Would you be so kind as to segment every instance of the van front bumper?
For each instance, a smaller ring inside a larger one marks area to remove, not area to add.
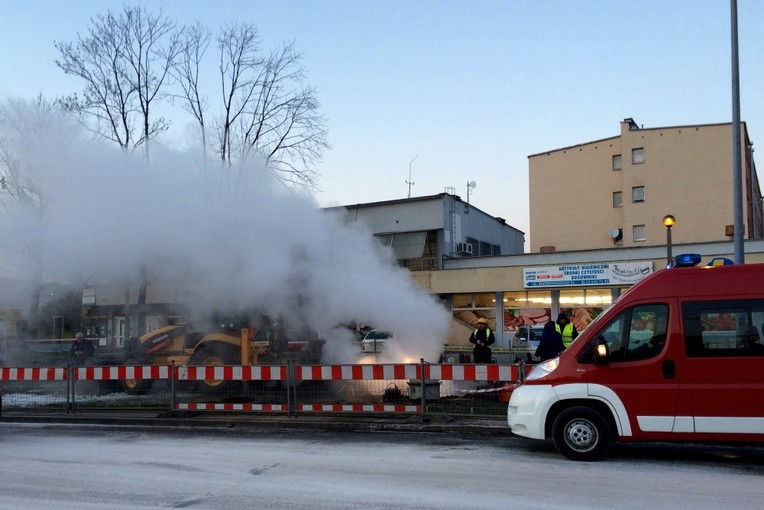
[[[553,403],[558,402],[558,396],[551,385],[522,385],[514,390],[511,395],[507,411],[507,419],[509,427],[514,434],[525,437],[537,439],[545,439],[545,423],[547,414]]]

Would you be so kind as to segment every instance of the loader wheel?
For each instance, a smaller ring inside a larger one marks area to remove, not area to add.
[[[130,395],[144,395],[149,393],[153,385],[153,380],[137,379],[126,379],[121,381],[120,380],[123,390]]]
[[[153,380],[148,379],[125,379],[120,381],[122,388],[127,394],[134,395],[144,395],[149,393],[153,385]],[[125,365],[142,365],[146,364],[137,360],[131,359],[126,362]]]
[[[240,351],[235,347],[224,344],[214,344],[212,345],[204,346],[194,353],[190,359],[189,364],[196,366],[213,366],[238,365],[241,363],[240,358]],[[241,390],[241,381],[230,381],[214,379],[206,379],[197,382],[202,393],[209,394],[234,393]]]

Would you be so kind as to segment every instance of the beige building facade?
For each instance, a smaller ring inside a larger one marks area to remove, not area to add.
[[[549,151],[529,156],[530,252],[544,252],[662,245],[666,242],[666,229],[663,224],[664,215],[674,215],[677,224],[672,230],[673,242],[679,244],[729,240],[733,221],[732,127],[731,123],[649,128],[640,127],[630,117],[621,122],[618,136]],[[758,239],[764,237],[764,222],[762,218],[762,198],[746,124],[741,123],[744,231],[746,239]]]

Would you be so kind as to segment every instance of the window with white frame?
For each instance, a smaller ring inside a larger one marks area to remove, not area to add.
[[[644,202],[644,186],[638,186],[632,188],[632,199],[633,203]]]
[[[645,225],[634,225],[632,231],[633,229],[633,241],[638,242],[646,240],[646,236]]]
[[[618,208],[622,207],[622,192],[620,191],[616,191],[618,192],[613,192],[613,206],[614,208]]]
[[[622,159],[620,154],[618,154],[612,156],[612,170],[621,170],[622,168]]]
[[[640,164],[644,163],[644,148],[640,147],[641,148],[636,148],[632,149],[632,164]]]

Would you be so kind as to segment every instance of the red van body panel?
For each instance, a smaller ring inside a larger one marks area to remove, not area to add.
[[[554,418],[571,406],[590,406],[605,416],[613,431],[613,437],[621,441],[656,440],[764,442],[764,351],[764,264],[662,269],[646,277],[623,294],[584,331],[556,361],[546,367],[547,376],[541,370],[513,392],[508,409],[508,421],[514,433],[540,439],[551,436]],[[608,342],[608,328],[622,320],[650,307],[668,312],[664,344],[651,340],[651,348],[656,351],[646,359],[631,360],[627,357],[595,363],[591,354],[594,344]],[[709,318],[731,321],[727,327],[712,323]],[[746,337],[741,327],[753,332]]]

